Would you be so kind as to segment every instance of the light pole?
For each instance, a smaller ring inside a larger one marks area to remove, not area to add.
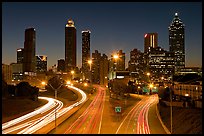
[[[88,64],[90,65],[90,71],[89,69],[90,73],[90,82],[92,85],[92,74],[91,70],[92,60],[88,60]]]
[[[150,89],[150,96],[152,93],[153,84],[151,84],[149,85]]]
[[[60,83],[62,84],[56,89],[50,84],[47,85],[50,85],[52,88],[53,89],[55,90],[55,99],[57,99],[57,90],[64,84]],[[57,110],[55,106],[55,130],[56,128],[56,114],[57,114],[56,110]]]
[[[170,119],[171,131],[171,135],[173,133],[172,128],[173,122],[172,115],[173,117],[172,113],[173,115],[172,110],[173,110],[172,107],[172,93],[174,86],[173,77],[173,73],[172,76],[172,80],[171,78],[172,84],[172,85],[170,89]]]

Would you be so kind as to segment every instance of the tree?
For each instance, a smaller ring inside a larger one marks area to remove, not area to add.
[[[112,89],[115,94],[116,94],[116,98],[118,98],[119,95],[124,95],[124,94],[127,90],[127,85],[121,80],[114,80],[113,85],[113,89]]]
[[[16,96],[29,98],[35,101],[38,100],[39,88],[35,87],[33,87],[27,82],[21,82],[15,87],[17,87],[17,91]]]

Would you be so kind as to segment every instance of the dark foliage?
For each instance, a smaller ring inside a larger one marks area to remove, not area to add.
[[[16,87],[17,89],[16,96],[21,97],[25,97],[30,98],[35,101],[38,99],[39,90],[40,89],[36,87],[32,87],[28,82],[20,82]]]

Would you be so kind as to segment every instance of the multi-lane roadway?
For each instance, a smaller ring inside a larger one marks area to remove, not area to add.
[[[2,133],[5,134],[11,133],[12,134],[26,134],[39,133],[38,131],[42,130],[42,128],[48,126],[46,125],[50,125],[49,128],[46,128],[48,132],[52,129],[55,124],[56,119],[60,118],[74,108],[85,102],[87,99],[87,97],[85,93],[81,90],[77,88],[72,86],[67,86],[71,89],[73,89],[76,91],[81,95],[81,99],[73,104],[68,106],[63,106],[63,102],[60,101],[52,98],[44,97],[39,97],[39,99],[43,99],[48,101],[49,102],[45,105],[37,109],[32,112],[20,117],[2,124]]]
[[[97,90],[95,94],[90,97],[89,102],[86,102],[88,98],[86,94],[81,90],[73,86],[67,86],[71,89],[77,91],[80,96],[78,100],[74,104],[65,106],[61,101],[51,98],[43,97],[39,97],[39,99],[44,99],[48,101],[48,103],[42,107],[32,112],[21,117],[2,124],[2,133],[7,134],[7,133],[16,134],[14,133],[20,134],[43,133],[47,133],[74,134],[97,134],[106,133],[103,128],[104,124],[107,124],[115,127],[110,127],[108,128],[116,131],[112,133],[118,134],[143,134],[166,133],[163,128],[159,120],[155,111],[158,98],[157,94],[151,95],[142,96],[140,101],[136,102],[127,112],[127,114],[120,119],[117,123],[119,125],[113,126],[114,122],[109,115],[109,111],[107,110],[104,111],[104,106],[110,106],[108,100],[109,98],[105,87],[97,86]],[[56,127],[55,124],[56,118],[60,125]],[[75,111],[79,110],[79,112]]]

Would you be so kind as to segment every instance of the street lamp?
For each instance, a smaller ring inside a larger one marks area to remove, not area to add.
[[[47,82],[43,81],[40,83],[44,86],[43,87],[45,87],[46,83]],[[43,89],[44,88],[42,88],[42,89]]]
[[[90,83],[92,83],[91,70],[92,60],[88,60],[88,64],[90,65]]]
[[[57,90],[64,84],[60,83],[62,84],[56,89],[50,84],[47,84],[52,87],[52,89],[56,90],[55,91],[55,99],[57,99]],[[57,115],[56,111],[57,109],[55,107],[55,130],[56,128],[56,113]]]
[[[84,83],[85,88],[88,84],[86,83]]]
[[[148,78],[148,82],[150,82],[149,75],[150,77],[150,73],[148,72],[147,74]]]
[[[151,84],[149,85],[150,89],[150,94],[152,94],[152,92],[153,84]]]

